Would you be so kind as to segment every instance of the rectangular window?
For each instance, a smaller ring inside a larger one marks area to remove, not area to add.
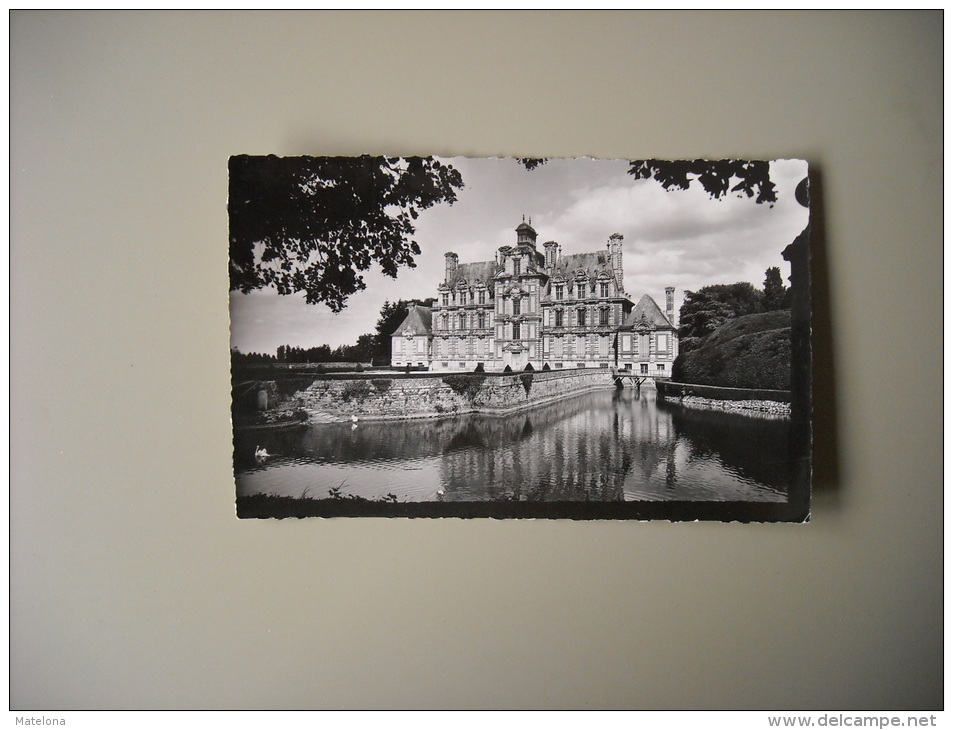
[[[561,285],[555,285],[555,300],[564,300],[564,287]]]
[[[555,365],[555,367],[559,369],[563,368],[563,363],[561,362],[556,362]]]
[[[513,297],[512,303],[513,315],[519,315],[521,312],[521,300],[517,297]]]
[[[585,363],[583,362],[577,362],[576,365],[577,368],[583,368],[585,367]]]
[[[609,323],[609,312],[608,308],[600,309],[600,326],[607,326]]]
[[[604,298],[609,296],[609,286],[608,282],[601,282],[600,285],[600,296]]]
[[[479,304],[485,304],[486,302],[486,291],[482,289],[479,293]]]
[[[666,334],[659,334],[657,337],[657,351],[668,351],[668,339]]]
[[[584,299],[586,296],[586,285],[582,283],[577,285],[577,299]]]
[[[563,310],[559,310],[555,310],[555,327],[563,327]]]
[[[625,353],[631,350],[632,339],[630,334],[623,334],[621,340],[622,338],[622,349]]]
[[[544,341],[544,353],[548,354],[549,353],[551,348],[550,343],[550,338],[545,336]]]
[[[471,290],[469,294],[469,299],[471,304],[474,303],[475,292]]]
[[[460,368],[464,368],[466,367],[466,363],[462,361],[457,363]]]
[[[516,340],[520,339],[520,325],[517,321],[512,324],[512,339]]]
[[[577,312],[577,326],[582,327],[586,326],[586,313],[584,309],[578,309]]]
[[[462,330],[466,329],[465,319],[465,315],[461,313],[458,318],[459,324],[459,329]]]
[[[479,312],[478,317],[478,329],[485,329],[485,312]]]
[[[521,260],[514,258],[513,261],[513,276],[519,276],[521,272],[520,273],[521,265]]]

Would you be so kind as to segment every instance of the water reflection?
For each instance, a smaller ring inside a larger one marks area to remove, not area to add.
[[[654,389],[595,392],[506,417],[468,415],[435,420],[319,425],[293,431],[235,434],[235,468],[239,494],[267,493],[294,496],[324,497],[336,486],[344,493],[371,498],[393,492],[400,501],[542,500],[546,501],[697,500],[783,501],[791,478],[788,444],[789,420],[692,409],[656,401]],[[253,456],[257,444],[278,455],[262,466],[256,465]]]

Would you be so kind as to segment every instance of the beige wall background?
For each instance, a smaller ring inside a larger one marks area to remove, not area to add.
[[[12,12],[11,17],[11,704],[13,709],[159,708],[934,709],[942,707],[942,12],[309,12]],[[806,158],[819,174],[815,255],[817,427],[816,496],[810,525],[768,525],[459,520],[239,521],[233,517],[228,374],[226,164],[229,154],[386,154]]]

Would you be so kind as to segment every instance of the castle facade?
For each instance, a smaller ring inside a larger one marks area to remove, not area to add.
[[[445,254],[445,278],[438,286],[437,300],[433,307],[413,306],[392,336],[392,366],[445,371],[473,371],[481,364],[486,371],[523,370],[530,364],[535,369],[609,367],[632,370],[636,374],[668,378],[679,347],[674,315],[674,287],[665,289],[665,312],[647,293],[636,304],[623,289],[622,234],[610,235],[605,251],[563,255],[558,242],[544,242],[542,252],[537,249],[537,232],[525,220],[516,228],[516,245],[499,247],[493,261],[460,264],[456,253]]]

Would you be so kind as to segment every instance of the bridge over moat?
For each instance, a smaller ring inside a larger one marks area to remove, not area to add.
[[[627,386],[639,389],[646,381],[650,381],[654,384],[657,381],[667,381],[672,378],[668,375],[654,375],[649,372],[642,372],[630,369],[613,368],[612,371],[613,380],[617,388],[623,388]]]

